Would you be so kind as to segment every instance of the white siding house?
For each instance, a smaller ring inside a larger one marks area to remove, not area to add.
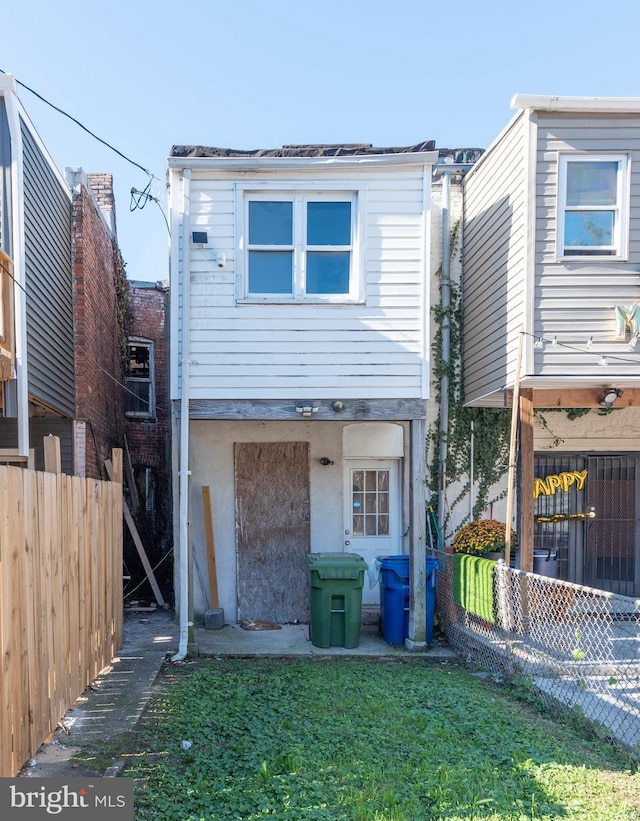
[[[376,555],[410,553],[413,588],[424,591],[424,454],[426,402],[429,396],[430,208],[432,167],[438,156],[431,143],[408,148],[379,149],[368,146],[294,146],[255,153],[177,145],[169,158],[170,204],[173,240],[171,254],[172,332],[171,391],[179,453],[178,540],[181,556],[176,577],[182,626],[187,600],[198,614],[210,607],[201,487],[210,486],[219,600],[228,622],[247,617],[283,622],[308,620],[308,553],[350,551],[364,556],[373,571]],[[419,644],[425,640],[424,593],[416,593],[412,605],[410,640]],[[379,593],[365,581],[363,604],[375,606]],[[190,545],[193,549],[193,586],[188,585]]]
[[[509,405],[515,388],[528,408],[555,409],[558,413],[542,412],[535,426],[525,421],[521,435],[531,456],[522,463],[520,526],[523,552],[532,548],[557,550],[558,574],[567,579],[634,596],[640,595],[640,538],[637,472],[639,465],[640,335],[640,99],[569,98],[517,95],[512,102],[518,113],[465,179],[464,272],[465,335],[464,370],[467,402],[472,405]],[[534,506],[533,480],[587,470],[584,488],[577,483],[536,485],[538,491]],[[575,420],[560,409],[592,409]]]

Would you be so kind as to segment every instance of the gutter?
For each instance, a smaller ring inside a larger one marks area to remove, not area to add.
[[[180,290],[182,294],[181,335],[181,363],[179,383],[180,403],[179,488],[179,531],[178,538],[179,560],[179,645],[177,653],[171,658],[172,662],[185,659],[188,651],[189,635],[192,624],[189,618],[189,586],[190,564],[189,525],[189,432],[190,332],[190,195],[191,173],[190,169],[184,169],[182,176],[181,230],[182,238],[182,255],[180,261]]]
[[[333,157],[172,157],[168,161],[169,168],[217,170],[226,171],[260,171],[294,169],[300,171],[307,169],[330,168],[350,168],[384,166],[435,166],[438,161],[438,151],[409,153],[364,155]]]

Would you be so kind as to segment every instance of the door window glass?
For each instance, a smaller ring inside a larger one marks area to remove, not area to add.
[[[354,536],[388,536],[390,532],[389,527],[389,469],[382,470],[355,470],[351,471],[352,483],[352,532]]]

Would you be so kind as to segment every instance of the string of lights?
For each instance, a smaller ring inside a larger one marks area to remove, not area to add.
[[[524,335],[534,339],[534,348],[541,349],[546,345],[563,348],[576,352],[589,354],[593,356],[598,356],[600,365],[605,366],[611,361],[618,361],[638,365],[638,359],[633,359],[612,354],[599,354],[592,351],[593,340],[590,336],[586,343],[586,349],[560,341],[554,336],[550,339],[523,331]]]

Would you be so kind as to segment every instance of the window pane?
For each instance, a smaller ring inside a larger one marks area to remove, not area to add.
[[[378,523],[376,515],[365,515],[365,535],[370,536],[378,536],[378,531],[377,527]]]
[[[349,294],[349,286],[350,252],[307,252],[306,294]]]
[[[351,245],[351,202],[308,202],[307,207],[307,245]]]
[[[144,414],[148,415],[153,411],[150,407],[150,381],[140,381],[126,380],[125,403],[125,413]]]
[[[292,201],[250,201],[249,206],[249,245],[292,245],[293,217]]]
[[[268,294],[292,294],[292,286],[293,252],[287,251],[249,251],[249,292],[253,294],[263,293]]]
[[[150,345],[128,344],[128,375],[133,377],[150,379]]]
[[[617,180],[618,162],[567,162],[567,206],[581,206],[594,205],[598,206],[615,205],[617,198]]]
[[[565,213],[565,248],[571,248],[609,246],[613,244],[614,222],[614,213],[610,211],[574,211]]]

